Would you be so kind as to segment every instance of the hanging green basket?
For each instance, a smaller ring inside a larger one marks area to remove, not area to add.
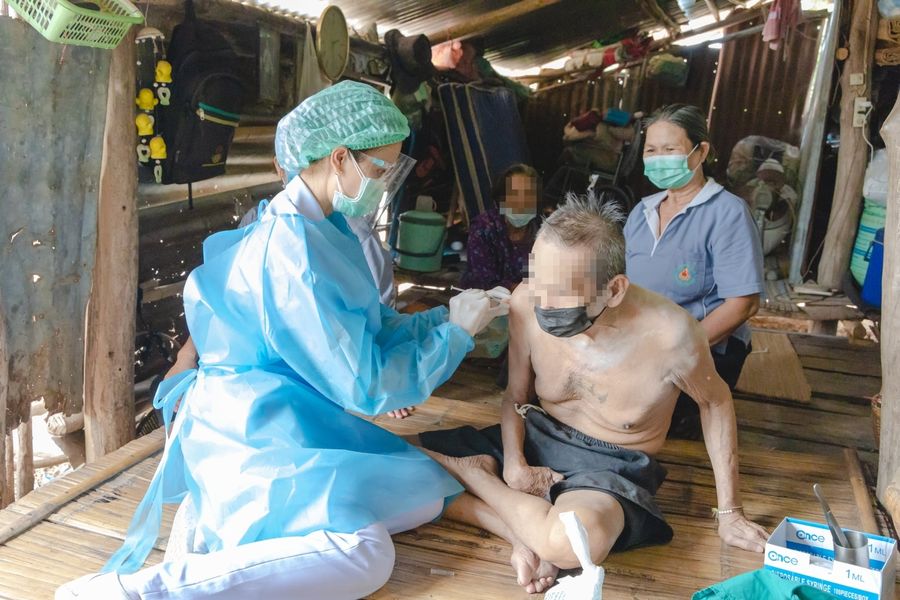
[[[66,0],[5,0],[19,16],[28,22],[47,39],[53,42],[107,49],[115,48],[126,34],[131,26],[142,22],[143,18],[139,10],[127,0],[92,0],[75,4]]]

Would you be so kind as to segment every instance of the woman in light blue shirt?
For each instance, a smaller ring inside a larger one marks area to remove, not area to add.
[[[652,183],[663,191],[645,198],[632,210],[625,227],[627,276],[636,284],[666,296],[693,314],[707,333],[717,370],[731,389],[735,387],[745,360],[750,351],[750,331],[746,321],[758,311],[759,295],[763,290],[763,257],[758,233],[745,202],[727,191],[703,171],[712,153],[705,114],[695,106],[676,104],[659,109],[649,120],[644,147],[645,173]],[[678,400],[669,436],[699,438],[700,430],[698,407],[690,398],[683,394]]]

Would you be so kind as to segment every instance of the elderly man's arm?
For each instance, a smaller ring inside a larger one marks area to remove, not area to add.
[[[719,535],[728,544],[748,550],[762,552],[768,535],[763,528],[744,517],[739,489],[739,469],[737,450],[737,430],[733,399],[726,383],[718,376],[702,328],[691,325],[687,347],[694,351],[683,353],[680,366],[673,374],[674,383],[698,403],[705,441],[715,477],[719,515]]]
[[[508,385],[504,395],[501,410],[501,429],[504,457],[503,478],[511,488],[541,497],[547,494],[552,484],[563,479],[562,475],[545,467],[533,467],[528,465],[524,454],[525,432],[525,421],[517,412],[517,407],[533,401],[536,397],[534,388],[535,376],[531,363],[531,357],[526,332],[526,319],[531,317],[530,304],[525,287],[521,285],[512,296],[509,317]]]

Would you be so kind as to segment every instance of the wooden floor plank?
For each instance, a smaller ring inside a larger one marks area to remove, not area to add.
[[[843,446],[861,447],[863,459],[872,460],[870,409],[863,396],[878,380],[873,369],[855,374],[837,364],[845,357],[853,364],[871,360],[872,349],[806,335],[791,337],[813,392],[808,404],[737,395],[735,403],[739,423],[741,491],[748,516],[771,529],[786,515],[821,521],[811,484],[820,482],[838,519],[848,527],[859,527],[858,511],[843,453]],[[604,599],[687,599],[695,590],[761,566],[762,556],[723,546],[709,511],[716,503],[715,482],[706,447],[702,442],[668,441],[657,457],[669,473],[656,499],[676,534],[670,544],[613,554],[604,564],[607,572]],[[33,600],[50,598],[57,585],[98,568],[121,543],[122,536],[160,458],[156,454],[67,505],[38,526],[0,547],[0,599]],[[369,597],[373,600],[480,600],[541,598],[525,594],[515,581],[509,562],[510,547],[506,542],[470,526],[446,520],[395,536],[397,564],[389,584]],[[467,364],[409,419],[397,420],[382,415],[372,421],[400,435],[467,425],[482,427],[498,423],[502,393],[495,383],[497,367],[489,364]],[[94,465],[53,482],[0,513],[0,527],[89,476],[100,466]],[[150,557],[149,565],[160,561],[175,507],[165,508],[162,536]],[[154,443],[145,437],[133,444]]]
[[[881,378],[847,375],[849,374],[807,369],[803,369],[804,374],[812,389],[813,393],[828,397],[837,397],[867,399],[881,391]]]

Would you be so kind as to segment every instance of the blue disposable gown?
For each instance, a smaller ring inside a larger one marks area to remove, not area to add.
[[[459,494],[463,489],[438,464],[400,438],[346,411],[373,415],[422,402],[452,374],[475,343],[465,330],[448,322],[445,307],[414,315],[402,315],[382,304],[358,242],[340,213],[325,217],[299,176],[272,203],[257,222],[243,229],[217,233],[204,242],[204,263],[190,274],[184,292],[185,315],[200,358],[199,370],[165,382],[156,400],[171,411],[176,397],[185,394],[156,478],[135,517],[125,545],[104,569],[130,572],[140,567],[157,535],[161,500],[177,501],[189,493],[198,511],[198,540],[213,551],[263,539],[305,534],[318,530],[350,532]]]

